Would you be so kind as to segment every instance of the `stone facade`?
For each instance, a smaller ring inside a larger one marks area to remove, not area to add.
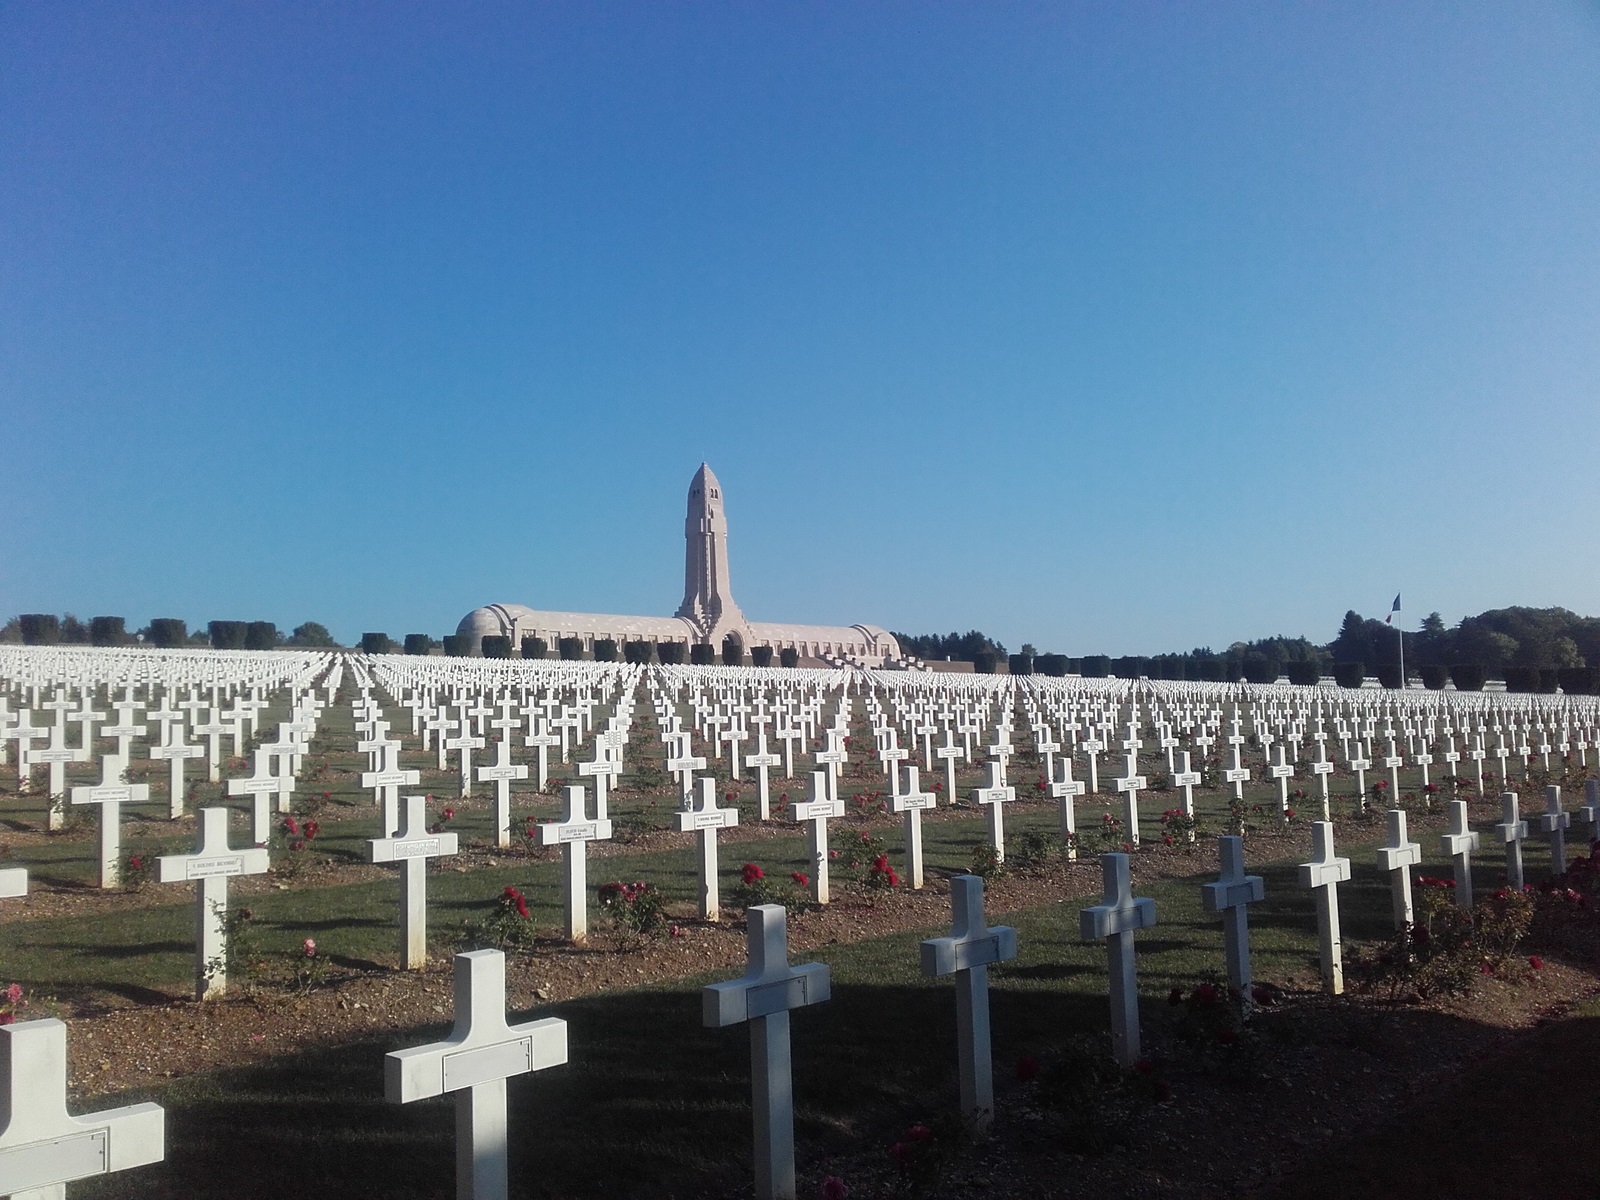
[[[899,644],[889,632],[874,625],[826,626],[750,622],[732,598],[728,552],[728,527],[720,483],[707,465],[702,464],[690,484],[685,529],[685,592],[681,605],[673,618],[542,611],[515,604],[495,603],[471,611],[458,625],[457,634],[466,637],[473,653],[480,653],[483,636],[509,636],[515,649],[524,638],[539,637],[553,650],[562,638],[578,638],[588,653],[596,640],[667,642],[710,645],[720,654],[725,643],[735,642],[747,656],[756,647],[769,646],[777,653],[792,648],[801,659],[850,661],[873,667],[901,659]]]

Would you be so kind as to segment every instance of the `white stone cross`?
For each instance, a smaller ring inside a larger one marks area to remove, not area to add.
[[[404,969],[419,970],[425,967],[427,955],[426,911],[426,859],[457,854],[458,835],[449,832],[431,833],[427,829],[426,795],[404,796],[403,822],[398,833],[378,839],[369,839],[369,860],[373,863],[400,863],[401,964]]]
[[[1078,856],[1075,822],[1075,798],[1084,793],[1087,784],[1073,778],[1071,756],[1066,754],[1056,763],[1057,769],[1048,787],[1050,797],[1057,800],[1059,805],[1059,833],[1069,861],[1075,861]]]
[[[606,819],[608,815],[608,786],[613,779],[621,780],[622,764],[611,746],[604,743],[603,736],[596,740],[594,760],[577,763],[577,772],[580,778],[592,777],[595,781],[595,810],[598,819]]]
[[[1322,820],[1331,819],[1329,789],[1329,781],[1335,766],[1327,757],[1325,741],[1326,735],[1319,732],[1316,737],[1317,747],[1317,758],[1312,764],[1312,773],[1319,781],[1322,805]]]
[[[1289,809],[1288,800],[1288,785],[1295,772],[1295,765],[1286,760],[1286,745],[1279,741],[1274,748],[1276,761],[1268,767],[1268,776],[1277,781],[1280,816],[1287,822]]]
[[[1496,834],[1505,845],[1507,882],[1512,889],[1521,890],[1524,878],[1521,844],[1528,834],[1528,825],[1526,821],[1519,819],[1519,800],[1516,793],[1508,791],[1501,794],[1502,810],[1502,821],[1494,827]]]
[[[956,760],[963,755],[962,748],[954,744],[953,734],[947,726],[944,731],[945,741],[943,746],[935,748],[934,756],[944,762],[946,781],[946,794],[952,804],[956,795]]]
[[[19,1200],[57,1200],[64,1197],[67,1183],[162,1161],[165,1147],[164,1109],[154,1103],[143,1103],[76,1117],[67,1112],[67,1026],[58,1019],[42,1019],[0,1027],[0,1189],[0,1194]]]
[[[987,763],[988,778],[986,786],[975,789],[970,793],[973,803],[988,807],[989,841],[994,846],[997,862],[1003,862],[1005,857],[1004,805],[1016,799],[1015,788],[1003,784],[1002,763],[992,760]]]
[[[405,769],[401,767],[401,742],[385,740],[376,746],[378,761],[375,770],[360,773],[361,787],[374,789],[374,804],[379,806],[385,815],[385,834],[393,833],[397,825],[399,787],[419,787],[421,774],[419,769]]]
[[[267,845],[271,834],[271,808],[269,797],[280,792],[283,783],[270,769],[270,757],[265,747],[255,749],[253,756],[253,773],[251,777],[227,780],[227,792],[228,796],[247,795],[252,796],[252,840],[258,845]]]
[[[699,887],[699,915],[708,920],[715,920],[719,917],[718,859],[717,830],[738,825],[739,815],[737,808],[718,808],[718,780],[705,776],[698,781],[698,796],[692,808],[676,814],[679,831],[698,833]]]
[[[1561,789],[1559,785],[1547,785],[1545,789],[1546,803],[1546,812],[1538,817],[1540,830],[1548,835],[1550,847],[1552,877],[1563,875],[1566,869],[1565,831],[1570,825],[1571,815],[1563,810],[1561,804]]]
[[[1241,746],[1242,738],[1237,733],[1237,724],[1234,725],[1235,733],[1229,737],[1232,766],[1224,771],[1222,775],[1223,781],[1232,785],[1235,801],[1243,801],[1243,786],[1251,777],[1251,771],[1243,765],[1241,759]]]
[[[913,890],[920,890],[924,884],[921,811],[937,807],[937,798],[934,793],[920,791],[920,771],[914,764],[906,767],[906,792],[899,791],[899,771],[891,764],[891,794],[888,800],[889,811],[902,815],[902,827],[908,883]]]
[[[507,848],[510,844],[510,829],[511,807],[510,784],[512,779],[527,779],[530,773],[528,764],[515,764],[510,761],[510,742],[503,738],[495,742],[496,754],[495,763],[476,767],[477,779],[481,782],[494,781],[496,788],[495,811],[495,845],[500,848]]]
[[[1124,795],[1124,821],[1128,836],[1127,841],[1136,846],[1140,842],[1138,796],[1138,792],[1148,786],[1146,778],[1137,773],[1137,749],[1127,749],[1126,774],[1115,782],[1116,790]]]
[[[458,736],[442,740],[441,745],[444,749],[457,751],[459,755],[460,777],[460,795],[464,798],[470,795],[472,772],[472,751],[486,746],[486,738],[471,735],[469,722],[464,716],[459,725],[463,732]]]
[[[750,1024],[755,1175],[756,1200],[794,1200],[796,1189],[794,1154],[794,1116],[789,1013],[792,1009],[828,1001],[832,995],[829,967],[818,963],[789,965],[786,938],[786,909],[780,905],[754,905],[747,910],[748,965],[745,974],[738,979],[706,986],[703,990],[703,1026],[716,1029],[742,1023]]]
[[[692,755],[692,736],[688,731],[675,735],[677,742],[676,750],[669,749],[666,762],[667,770],[679,777],[681,805],[686,810],[692,801],[695,772],[703,770],[707,767],[706,757]]]
[[[1452,858],[1453,863],[1457,906],[1469,912],[1473,905],[1473,889],[1471,869],[1471,854],[1479,848],[1480,835],[1470,829],[1467,805],[1465,801],[1452,801],[1448,804],[1450,821],[1449,829],[1440,837],[1441,850]]]
[[[1313,827],[1313,859],[1298,866],[1299,885],[1302,889],[1315,890],[1317,903],[1322,979],[1329,994],[1338,995],[1343,993],[1342,948],[1337,889],[1337,884],[1351,879],[1351,864],[1349,859],[1335,856],[1333,826],[1331,822],[1314,822]]]
[[[783,762],[779,755],[768,749],[765,728],[758,730],[756,752],[745,756],[745,764],[756,769],[758,785],[758,800],[760,819],[764,822],[770,818],[769,771]]]
[[[1202,784],[1202,776],[1200,772],[1192,770],[1190,751],[1185,750],[1177,752],[1182,768],[1172,774],[1172,785],[1182,790],[1182,801],[1181,806],[1188,825],[1186,840],[1191,842],[1195,840],[1195,809],[1193,788]]]
[[[487,949],[454,955],[454,1024],[450,1036],[441,1042],[393,1052],[385,1056],[385,1100],[400,1105],[453,1092],[456,1105],[456,1200],[506,1200],[508,1193],[507,1079],[568,1063],[568,1032],[565,1020],[546,1018],[512,1026],[505,1019],[505,960],[502,951]]]
[[[829,819],[844,816],[843,800],[829,799],[827,772],[819,769],[809,774],[809,800],[790,805],[792,817],[798,823],[808,823],[808,846],[811,860],[810,887],[813,900],[821,905],[830,901],[828,837],[827,824]]]
[[[1600,781],[1589,779],[1585,781],[1585,802],[1578,811],[1585,821],[1588,829],[1588,838],[1591,844],[1600,839]]]
[[[1250,1003],[1251,971],[1248,926],[1248,905],[1264,899],[1264,882],[1261,876],[1244,874],[1244,839],[1236,834],[1218,838],[1220,873],[1218,881],[1201,885],[1203,907],[1207,911],[1223,915],[1226,970],[1230,986],[1239,992],[1245,1005]]]
[[[102,778],[99,784],[72,788],[69,796],[72,804],[90,804],[99,807],[99,887],[107,889],[119,886],[121,874],[120,853],[120,809],[123,804],[147,802],[148,786],[144,784],[127,784],[119,781],[127,765],[126,761],[115,756],[107,756],[102,759]]]
[[[196,942],[195,995],[200,1001],[222,994],[226,991],[228,880],[229,876],[265,874],[269,867],[269,852],[262,848],[232,850],[228,844],[229,809],[222,807],[201,808],[197,845],[192,853],[158,857],[158,883],[196,883]]]
[[[581,785],[570,785],[564,788],[564,815],[560,821],[538,824],[540,845],[560,845],[563,851],[565,872],[564,916],[566,937],[573,942],[583,942],[587,935],[587,899],[586,846],[590,840],[609,840],[612,835],[612,822],[608,819],[588,819],[586,811],[586,789]]]
[[[184,777],[186,759],[203,757],[205,750],[202,746],[185,742],[180,714],[176,714],[179,718],[176,736],[172,735],[172,725],[162,722],[163,736],[159,745],[150,746],[147,750],[147,757],[153,760],[167,760],[169,764],[169,818],[176,820],[184,815],[185,788]]]
[[[1106,939],[1107,949],[1113,1057],[1124,1067],[1132,1066],[1140,1057],[1140,1027],[1134,951],[1134,931],[1156,925],[1156,909],[1154,899],[1133,897],[1129,878],[1129,856],[1123,853],[1107,853],[1100,856],[1104,884],[1103,903],[1080,910],[1080,933],[1084,940]]]
[[[982,878],[970,874],[951,877],[953,920],[951,936],[926,939],[921,944],[921,970],[928,977],[955,973],[956,981],[958,1058],[961,1115],[973,1132],[981,1134],[990,1124],[994,1109],[992,1055],[987,965],[1017,957],[1017,937],[1014,927],[987,927],[984,912],[984,886]]]
[[[1419,843],[1409,841],[1407,835],[1407,815],[1403,809],[1393,808],[1386,812],[1389,841],[1377,851],[1379,867],[1389,872],[1393,919],[1397,932],[1412,924],[1415,919],[1410,868],[1421,861],[1422,851]]]

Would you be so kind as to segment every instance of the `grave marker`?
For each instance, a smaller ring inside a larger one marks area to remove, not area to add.
[[[1333,826],[1331,822],[1313,822],[1313,859],[1298,866],[1299,887],[1316,892],[1322,977],[1328,994],[1339,995],[1343,993],[1342,949],[1337,889],[1337,884],[1351,878],[1351,864],[1349,859],[1335,856]]]
[[[699,889],[699,912],[706,920],[716,920],[719,915],[718,859],[717,830],[738,825],[739,814],[737,808],[718,808],[718,780],[708,777],[699,780],[697,801],[691,809],[676,814],[679,831],[698,833]]]
[[[393,1052],[385,1056],[385,1100],[399,1105],[452,1092],[456,1105],[456,1200],[506,1200],[509,1191],[506,1079],[568,1063],[567,1023],[559,1018],[545,1018],[513,1026],[505,1018],[505,961],[502,951],[487,949],[454,955],[454,1024],[450,1036],[441,1042]]]
[[[612,835],[612,822],[608,819],[589,819],[586,814],[586,790],[581,784],[564,787],[564,815],[560,821],[538,824],[540,845],[561,845],[564,859],[564,905],[565,937],[574,942],[583,942],[587,935],[587,899],[586,846],[590,840],[608,840]]]
[[[1519,800],[1516,793],[1508,791],[1501,794],[1502,810],[1502,821],[1493,828],[1505,846],[1507,882],[1511,888],[1520,890],[1524,883],[1521,843],[1528,835],[1528,823],[1519,818]]]
[[[514,779],[526,779],[529,775],[528,764],[513,764],[510,759],[510,743],[503,738],[495,742],[496,756],[494,764],[479,766],[476,770],[477,779],[481,782],[493,781],[496,786],[495,811],[495,843],[498,848],[510,847],[510,824],[511,810],[510,781]]]
[[[222,807],[201,808],[197,845],[192,853],[158,857],[158,883],[193,882],[196,886],[196,944],[195,995],[199,1001],[222,995],[226,991],[228,880],[231,876],[265,874],[270,864],[266,848],[231,849],[228,844],[229,809]]]
[[[921,791],[919,768],[909,764],[906,768],[907,791],[899,792],[899,771],[891,765],[891,795],[888,801],[890,812],[902,814],[902,828],[908,882],[913,890],[920,890],[924,883],[921,819],[921,811],[936,807],[937,799],[934,793]]]
[[[1545,789],[1546,803],[1546,812],[1539,817],[1539,828],[1549,836],[1552,878],[1566,873],[1565,831],[1570,825],[1571,815],[1562,810],[1559,785],[1547,785]]]
[[[70,794],[71,803],[96,805],[99,810],[99,886],[105,890],[120,885],[120,809],[123,804],[147,802],[148,798],[148,785],[120,783],[120,778],[126,768],[126,761],[109,755],[102,759],[102,781],[97,785],[73,787]]]
[[[750,1026],[756,1200],[794,1200],[796,1189],[794,1158],[794,1122],[789,1010],[827,1001],[831,996],[829,967],[816,962],[792,966],[788,963],[786,939],[786,911],[782,905],[754,905],[747,910],[748,967],[746,973],[736,980],[710,985],[703,989],[703,1025],[712,1029],[748,1022]]]
[[[961,1112],[970,1129],[980,1134],[991,1124],[994,1106],[991,1034],[988,997],[988,965],[1017,957],[1016,929],[1009,927],[987,927],[984,912],[984,884],[980,876],[960,875],[951,878],[953,916],[952,935],[924,940],[921,944],[921,973],[930,977],[954,973],[956,981],[958,1061]]]
[[[1084,940],[1105,939],[1107,947],[1113,1057],[1124,1067],[1132,1066],[1140,1057],[1140,1028],[1134,950],[1134,931],[1156,925],[1156,909],[1153,899],[1132,897],[1128,854],[1108,853],[1100,856],[1103,876],[1103,903],[1080,910],[1080,933]]]
[[[1471,870],[1471,854],[1479,848],[1480,835],[1470,829],[1468,807],[1465,801],[1452,801],[1448,804],[1450,820],[1449,828],[1440,838],[1441,850],[1452,858],[1457,906],[1469,912],[1473,905],[1473,890]]]
[[[843,801],[828,798],[827,771],[818,770],[810,773],[809,800],[791,804],[791,813],[795,822],[809,824],[807,836],[811,861],[810,886],[813,900],[821,905],[830,901],[827,822],[831,818],[838,818],[844,815]]]
[[[1393,920],[1397,932],[1415,923],[1415,919],[1410,868],[1422,860],[1421,844],[1407,840],[1407,815],[1403,809],[1395,808],[1386,811],[1389,842],[1377,850],[1379,866],[1389,873]]]
[[[430,833],[427,827],[426,796],[410,795],[404,797],[403,827],[396,834],[368,841],[370,863],[400,863],[401,962],[403,969],[420,970],[426,965],[427,949],[426,924],[426,859],[457,854],[458,836],[454,833]]]
[[[1223,915],[1226,970],[1230,986],[1240,993],[1244,1004],[1250,1004],[1251,972],[1248,927],[1248,905],[1264,899],[1264,882],[1261,876],[1244,874],[1244,839],[1236,834],[1218,838],[1220,873],[1218,881],[1201,885],[1203,907],[1207,911]]]

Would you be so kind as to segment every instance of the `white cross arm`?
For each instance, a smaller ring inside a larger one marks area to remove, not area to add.
[[[1239,905],[1261,901],[1264,897],[1264,879],[1260,876],[1251,875],[1235,880],[1219,880],[1201,885],[1203,909],[1208,912],[1223,912]]]
[[[1156,925],[1156,907],[1153,898],[1133,898],[1125,905],[1097,905],[1080,910],[1080,935],[1085,940],[1102,939],[1113,935]]]
[[[613,826],[610,819],[590,821],[565,821],[545,823],[537,825],[540,844],[548,846],[578,841],[607,840],[612,837]]]
[[[844,816],[844,803],[842,799],[831,801],[825,800],[803,801],[792,804],[791,811],[795,822],[810,820],[840,818]]]
[[[420,769],[399,769],[390,771],[363,772],[360,777],[361,787],[366,788],[416,786],[420,785]]]
[[[703,1025],[709,1028],[725,1027],[797,1008],[828,1001],[831,996],[831,974],[828,966],[820,963],[807,963],[788,967],[787,974],[774,980],[766,980],[749,975],[733,980],[706,986],[702,991]]]
[[[1324,861],[1316,861],[1299,864],[1298,869],[1299,886],[1308,889],[1346,881],[1351,878],[1351,861],[1347,858],[1335,857]]]
[[[393,1052],[385,1056],[385,1098],[392,1103],[406,1103],[568,1063],[567,1022],[558,1018],[546,1018],[506,1028],[509,1040],[476,1047],[450,1039],[443,1043]]]
[[[148,785],[140,784],[129,785],[117,784],[73,787],[70,792],[70,801],[74,804],[117,803],[142,803],[148,800]]]
[[[42,1019],[0,1028],[0,1053],[3,1057],[5,1081],[9,1088],[6,1125],[0,1132],[0,1196],[29,1193],[87,1178],[161,1161],[165,1150],[165,1110],[148,1102],[77,1117],[66,1112],[66,1025],[57,1019]]]
[[[457,853],[458,834],[454,833],[440,833],[417,837],[368,839],[371,863],[385,863],[403,861],[407,859],[452,855]]]
[[[921,944],[921,968],[923,974],[929,976],[942,975],[1008,960],[1017,957],[1017,931],[1010,926],[987,927],[984,937],[972,939],[949,936],[926,939]]]
[[[148,747],[147,758],[158,760],[185,759],[202,757],[205,753],[205,748],[197,744],[169,744]]]
[[[1386,870],[1395,870],[1420,863],[1422,859],[1422,846],[1415,842],[1406,842],[1397,846],[1380,847],[1377,852],[1379,865]]]
[[[263,848],[249,848],[215,853],[196,853],[158,857],[158,882],[163,884],[189,882],[211,877],[262,874],[266,873],[270,865],[269,851]]]
[[[706,809],[696,808],[675,814],[678,830],[686,832],[710,828],[723,828],[737,826],[739,822],[739,813],[737,809],[710,808]]]

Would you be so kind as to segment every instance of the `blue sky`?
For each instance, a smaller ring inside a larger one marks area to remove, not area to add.
[[[1403,589],[1408,623],[1522,602],[1600,613],[1594,515],[1600,506],[1600,6],[1529,3],[1063,4],[8,4],[0,16],[0,612],[322,621],[347,640],[365,630],[449,632],[467,609],[497,599],[559,609],[669,614],[681,599],[683,497],[702,458],[726,485],[735,597],[753,619],[874,623],[914,632],[971,628],[1067,654],[1156,652],[1278,633],[1332,638],[1347,607],[1377,615]]]

